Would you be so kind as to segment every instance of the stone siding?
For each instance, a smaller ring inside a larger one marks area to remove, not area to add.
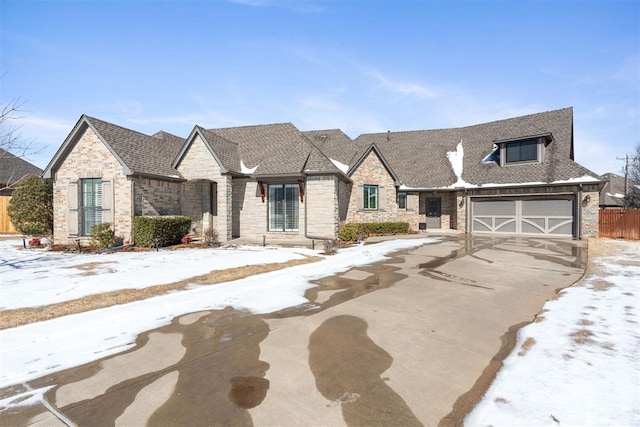
[[[583,201],[586,197],[589,201],[585,203],[581,201],[578,202],[582,209],[582,222],[581,237],[598,237],[599,229],[599,192],[582,192]]]
[[[177,169],[188,182],[184,183],[181,198],[181,212],[193,219],[192,230],[195,234],[200,235],[208,228],[212,227],[216,230],[221,241],[226,241],[232,238],[232,189],[231,177],[222,174],[222,169],[201,138],[196,136],[179,164]],[[217,204],[215,212],[210,212],[210,190],[209,183],[215,183],[215,193],[217,197]]]
[[[181,214],[180,203],[180,183],[144,178],[132,178],[134,189],[134,216],[171,215],[177,215]]]
[[[345,222],[374,222],[407,221],[412,229],[417,230],[421,217],[418,210],[418,194],[414,192],[407,192],[407,209],[399,210],[397,202],[397,193],[394,180],[376,153],[372,151],[352,174],[351,178],[353,183],[349,197],[348,209]],[[378,185],[379,201],[377,210],[365,210],[361,208],[364,195],[363,185]]]
[[[304,200],[307,210],[309,208],[306,227],[308,227],[307,234],[316,238],[325,238],[332,239],[337,237],[340,217],[338,197],[338,178],[335,176],[309,176],[306,181]],[[302,215],[300,223],[304,223],[304,217]],[[304,228],[304,224],[300,225]]]
[[[434,191],[430,192],[421,192],[419,195],[419,212],[420,222],[425,222],[427,213],[426,210],[426,206],[427,198],[440,198],[441,202],[441,222],[440,229],[458,229],[459,224],[458,221],[459,214],[456,195],[456,193],[450,192],[441,192]]]
[[[76,236],[70,236],[68,224],[69,208],[68,196],[70,183],[85,178],[100,178],[113,182],[113,227],[116,235],[126,240],[131,240],[131,229],[132,207],[131,199],[132,185],[131,181],[124,175],[122,166],[91,128],[87,127],[54,174],[54,242],[63,244],[72,243]],[[90,238],[86,236],[80,238],[83,244],[89,243]]]

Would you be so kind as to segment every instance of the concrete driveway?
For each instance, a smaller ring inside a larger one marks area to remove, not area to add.
[[[189,314],[175,319],[171,325],[140,335],[137,348],[125,353],[28,383],[33,388],[55,385],[46,395],[49,407],[34,405],[0,413],[1,425],[64,425],[63,421],[83,425],[191,425],[321,426],[360,425],[454,425],[460,422],[491,382],[504,357],[512,350],[518,327],[532,321],[546,300],[554,297],[557,290],[575,283],[584,273],[587,258],[586,241],[490,237],[444,236],[441,242],[394,255],[393,259],[320,280],[317,287],[308,291],[309,304],[262,317],[229,309]]]

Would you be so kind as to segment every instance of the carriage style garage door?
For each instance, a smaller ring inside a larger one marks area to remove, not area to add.
[[[477,199],[472,202],[472,231],[478,233],[486,232],[491,233],[522,234],[531,235],[546,235],[562,237],[572,237],[574,228],[574,199],[571,195],[561,198],[511,198]]]

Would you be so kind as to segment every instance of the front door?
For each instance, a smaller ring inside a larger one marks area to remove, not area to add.
[[[427,229],[441,228],[441,197],[430,197],[426,199],[426,211],[427,217],[426,219]]]

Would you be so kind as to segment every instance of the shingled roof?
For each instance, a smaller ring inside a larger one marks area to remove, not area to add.
[[[470,186],[481,186],[535,183],[551,183],[590,176],[594,182],[599,179],[598,175],[574,162],[573,157],[573,126],[572,107],[460,128],[448,129],[394,132],[360,135],[355,141],[361,151],[355,158],[361,158],[373,143],[395,172],[402,185],[408,188],[439,188],[454,187],[458,180],[446,153],[456,152],[458,145],[462,141],[463,157],[463,169],[461,178]],[[519,139],[537,135],[549,135],[551,141],[546,146],[544,159],[542,163],[501,166],[494,162],[482,162],[492,151],[496,142]]]
[[[226,168],[231,171],[241,172],[239,165],[240,160],[245,168],[253,170],[256,176],[266,176],[300,174],[304,172],[322,172],[339,173],[338,169],[291,123],[273,124],[211,129],[205,131],[204,134],[210,143],[216,139],[227,141],[219,152],[213,147]],[[237,154],[231,155],[233,147],[228,144],[229,142],[237,145]],[[228,152],[228,156],[223,155],[224,150]]]
[[[25,177],[31,175],[41,176],[43,170],[15,155],[5,150],[0,148],[0,188],[17,183]]]
[[[51,177],[51,171],[56,167],[58,162],[72,147],[76,138],[81,134],[81,130],[87,126],[93,129],[116,158],[121,162],[126,174],[153,176],[174,179],[179,179],[180,175],[171,165],[172,160],[177,154],[185,139],[162,131],[151,136],[88,116],[83,115],[47,167],[44,173],[45,177]]]

